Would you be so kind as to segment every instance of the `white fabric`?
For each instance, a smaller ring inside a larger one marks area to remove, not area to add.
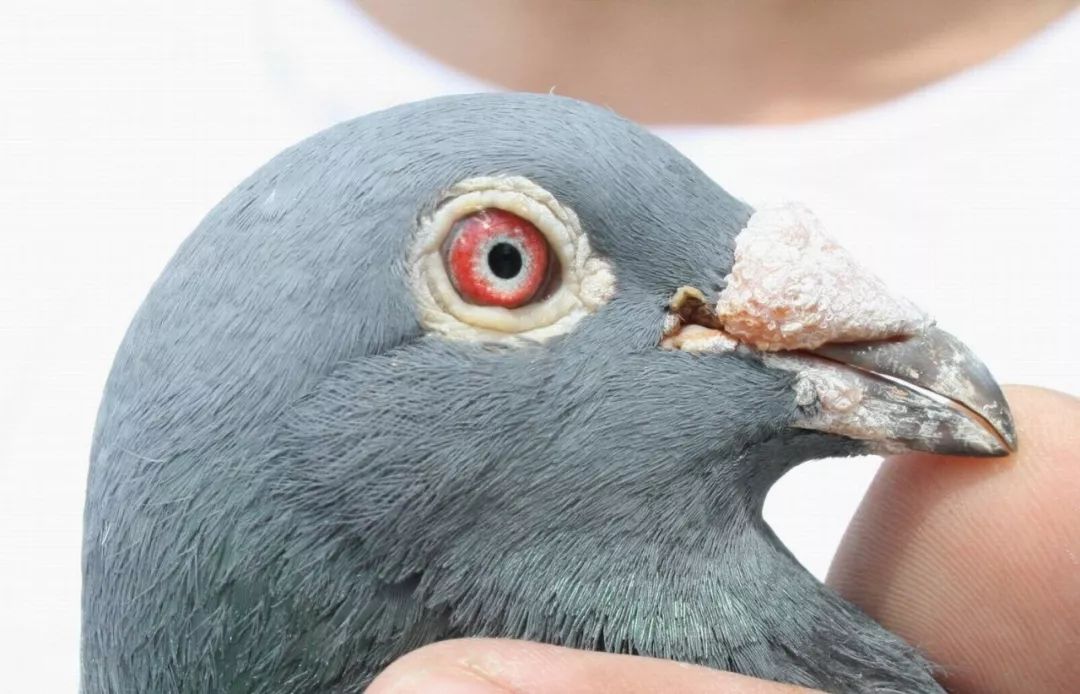
[[[385,106],[444,93],[484,90],[486,86],[431,61],[384,34],[344,0],[129,1],[5,0],[0,11],[0,502],[1,669],[8,691],[75,691],[77,665],[80,521],[84,478],[96,406],[114,352],[135,309],[173,251],[206,212],[242,178],[283,147],[334,122]],[[749,201],[798,200],[812,208],[835,238],[898,292],[914,301],[975,348],[1004,382],[1029,382],[1080,393],[1080,374],[1075,357],[1080,331],[1075,288],[1080,241],[1080,13],[1075,12],[1024,45],[989,63],[888,104],[845,116],[793,127],[665,127],[658,130],[733,193]],[[780,482],[765,508],[768,519],[801,559],[820,576],[875,466],[870,460],[806,464]]]

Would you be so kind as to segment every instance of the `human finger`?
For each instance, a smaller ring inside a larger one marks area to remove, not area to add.
[[[1080,400],[1060,393],[1033,388],[1010,388],[1007,393],[1018,425],[1020,448],[1016,454],[999,460],[952,458],[917,454],[886,460],[847,532],[829,574],[828,582],[861,608],[918,647],[943,668],[943,681],[953,692],[1075,692],[1080,679],[1080,529]]]
[[[729,694],[794,694],[808,690],[673,661],[572,649],[524,641],[493,639],[462,639],[435,643],[407,654],[388,667],[368,688],[368,694],[416,694],[434,692],[442,694],[571,694],[657,694],[671,692],[686,694],[725,692]]]

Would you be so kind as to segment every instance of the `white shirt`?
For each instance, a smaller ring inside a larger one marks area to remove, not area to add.
[[[179,243],[234,185],[284,147],[326,126],[373,110],[441,94],[490,90],[489,86],[445,67],[390,37],[345,0],[276,0],[155,2],[6,0],[0,23],[0,557],[0,619],[5,625],[5,685],[13,691],[74,691],[77,675],[80,527],[89,444],[98,400],[116,348],[136,308]],[[752,203],[790,199],[806,202],[850,251],[975,349],[1003,382],[1027,382],[1080,394],[1080,370],[1073,355],[1080,340],[1075,284],[1080,247],[1080,12],[1074,12],[1023,45],[986,64],[879,107],[803,125],[759,127],[665,127],[656,129],[730,192]],[[812,571],[822,577],[842,532],[876,466],[873,458],[803,464],[778,484],[766,505],[766,519]]]

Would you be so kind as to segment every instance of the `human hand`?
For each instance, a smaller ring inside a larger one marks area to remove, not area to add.
[[[886,461],[844,537],[827,582],[877,620],[924,651],[942,670],[943,683],[953,692],[1070,692],[1080,683],[1080,513],[1080,401],[1068,395],[1027,387],[1007,390],[1019,430],[1020,452],[1006,459],[970,459],[911,454]],[[774,694],[807,690],[671,661],[584,651],[513,640],[464,639],[431,644],[396,660],[368,689],[369,694],[403,694],[437,692],[441,694],[576,693],[727,692],[731,694]]]

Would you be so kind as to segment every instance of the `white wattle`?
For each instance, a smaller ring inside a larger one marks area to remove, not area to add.
[[[745,343],[766,351],[813,349],[830,342],[852,342],[916,334],[933,323],[929,317],[909,301],[890,292],[883,281],[864,268],[825,233],[819,220],[806,208],[795,203],[764,207],[756,212],[736,238],[735,261],[715,310],[727,333]]]

